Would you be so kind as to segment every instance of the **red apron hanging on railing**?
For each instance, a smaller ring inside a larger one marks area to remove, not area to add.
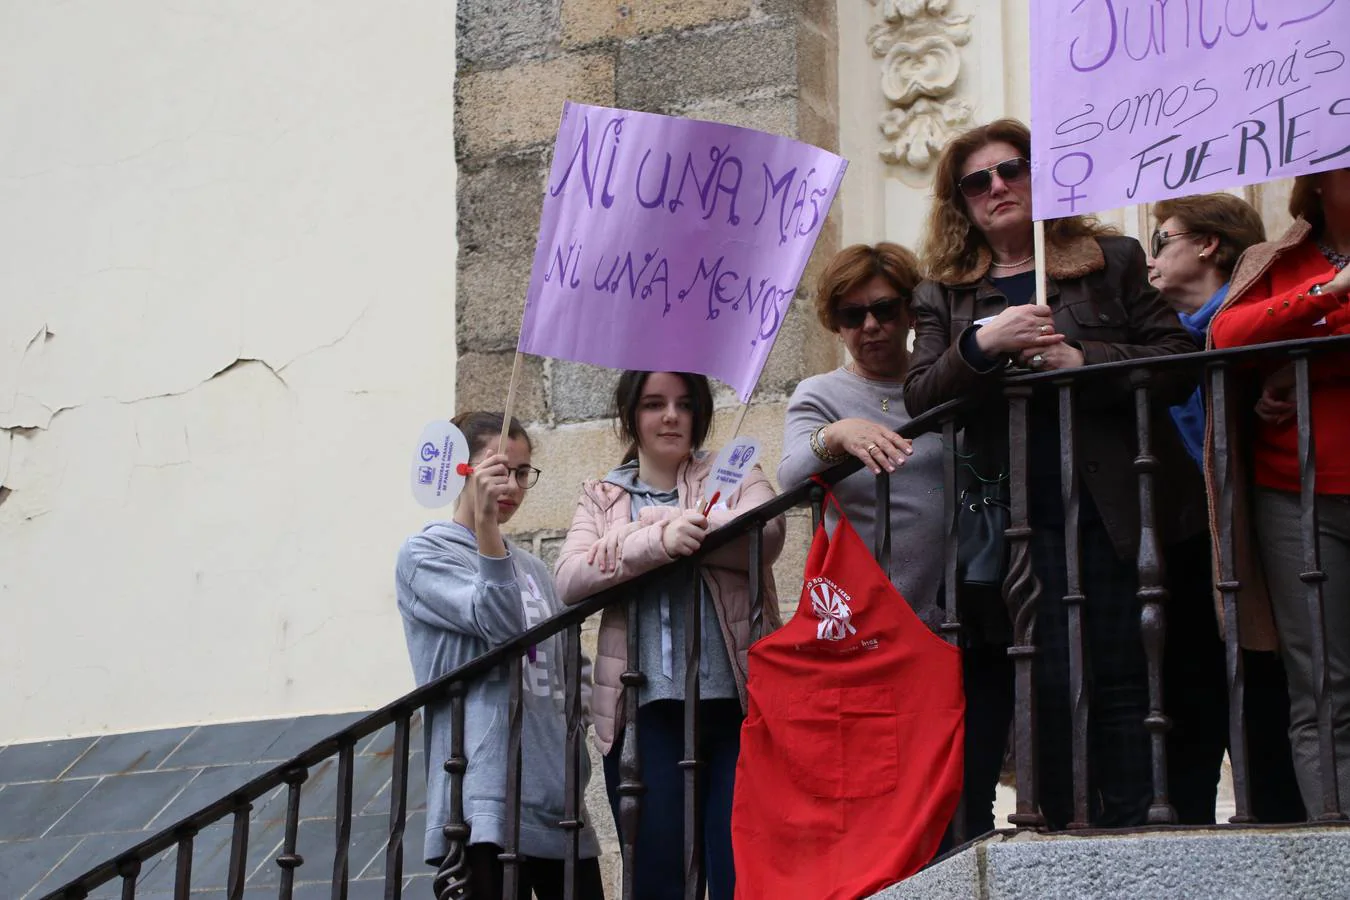
[[[749,648],[748,705],[736,775],[732,824],[737,900],[856,900],[912,874],[931,859],[954,813],[961,792],[964,702],[959,652],[924,626],[887,578],[841,511],[833,539],[822,525],[817,531],[806,563],[805,581],[797,613],[786,625]]]

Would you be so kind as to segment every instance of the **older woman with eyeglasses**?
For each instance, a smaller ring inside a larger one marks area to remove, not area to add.
[[[1229,739],[1225,649],[1219,630],[1214,600],[1211,537],[1202,534],[1167,559],[1171,596],[1168,603],[1164,675],[1165,710],[1173,724],[1167,735],[1169,794],[1180,824],[1213,824],[1222,761]],[[1227,297],[1235,264],[1249,248],[1265,241],[1265,228],[1259,213],[1245,201],[1225,192],[1162,200],[1151,209],[1157,223],[1151,239],[1150,279],[1201,349],[1206,345],[1211,320]],[[1284,668],[1274,650],[1273,628],[1267,615],[1260,623],[1248,616],[1238,627],[1245,675],[1244,708],[1247,727],[1248,780],[1253,814],[1262,822],[1293,822],[1306,818],[1295,779],[1288,736],[1289,706]],[[1188,400],[1171,408],[1171,414],[1199,478],[1203,462],[1207,416],[1203,390],[1197,388]],[[1256,557],[1255,551],[1239,553],[1238,572],[1244,596],[1262,586],[1247,565]]]
[[[871,545],[876,526],[874,474],[883,468],[891,474],[891,576],[898,590],[929,628],[936,629],[945,616],[938,606],[942,566],[943,524],[941,445],[937,435],[925,435],[911,442],[896,433],[911,418],[903,385],[909,359],[910,307],[912,292],[921,279],[917,259],[908,249],[893,243],[851,246],[837,253],[821,271],[815,295],[815,310],[823,326],[839,335],[850,359],[838,369],[800,381],[790,401],[785,424],[783,455],[778,471],[779,484],[790,487],[852,455],[863,461],[867,468],[845,479],[835,487],[835,496],[864,541]]]
[[[914,292],[916,342],[905,385],[909,408],[916,414],[961,397],[975,407],[964,419],[962,471],[975,495],[1006,503],[1007,407],[1000,389],[1003,375],[1011,366],[1044,372],[1195,350],[1194,343],[1148,282],[1143,248],[1093,220],[1075,216],[1047,222],[1046,274],[1048,306],[1036,306],[1029,129],[1005,118],[957,136],[944,151],[936,172],[924,257],[929,278]],[[1120,380],[1083,382],[1075,398],[1077,476],[1084,488],[1080,496],[1079,549],[1089,679],[1090,822],[1104,827],[1144,824],[1152,796],[1150,758],[1144,722],[1149,700],[1135,565],[1140,537],[1138,486],[1132,468],[1138,448],[1130,387]],[[1061,451],[1055,394],[1033,397],[1028,419],[1032,567],[1043,589],[1036,609],[1036,703],[1041,811],[1051,827],[1064,827],[1073,816],[1066,594],[1068,590],[1061,478]],[[1165,542],[1200,534],[1207,524],[1192,466],[1170,426],[1153,428],[1151,451],[1162,463],[1154,474],[1157,523]],[[991,685],[1001,684],[996,667],[1003,666],[1002,692],[967,697],[969,717],[1011,716],[1010,664],[988,643],[997,630],[990,622],[1006,623],[995,577],[973,584],[971,568],[963,563],[962,627],[973,644],[966,654],[986,653]],[[1179,388],[1160,376],[1155,393],[1160,421],[1167,422],[1164,401],[1186,396],[1194,382]],[[979,790],[981,809],[992,799],[993,783],[967,780],[967,794]],[[1189,483],[1175,471],[1180,465],[1191,465]]]

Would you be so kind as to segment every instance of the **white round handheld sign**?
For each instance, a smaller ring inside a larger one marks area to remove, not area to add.
[[[704,495],[705,503],[712,500],[714,496],[718,496],[717,506],[721,506],[738,490],[759,456],[760,445],[756,438],[741,438],[722,448],[715,460],[712,472],[705,482]]]
[[[438,508],[451,504],[462,490],[467,477],[458,473],[458,465],[469,462],[470,452],[466,438],[456,426],[447,420],[437,420],[425,425],[413,455],[411,478],[413,496],[423,507]]]

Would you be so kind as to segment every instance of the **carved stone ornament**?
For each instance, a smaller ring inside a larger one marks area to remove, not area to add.
[[[945,144],[969,122],[974,111],[968,102],[953,97],[961,63],[957,48],[970,42],[970,16],[946,16],[950,0],[883,0],[883,23],[870,28],[867,37],[874,56],[882,60],[881,88],[891,107],[880,119],[880,128],[887,141],[880,152],[886,162],[906,164],[917,169],[926,169]]]

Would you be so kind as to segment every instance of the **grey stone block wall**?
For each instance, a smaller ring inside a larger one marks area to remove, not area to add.
[[[833,5],[777,0],[691,0],[687,3],[624,4],[610,0],[463,0],[458,7],[456,141],[459,174],[459,255],[457,289],[458,408],[501,408],[519,326],[533,255],[544,180],[561,107],[565,99],[722,121],[807,139],[831,149],[838,148]],[[520,390],[522,418],[543,426],[601,420],[608,411],[612,376],[572,364],[552,362],[527,368]],[[803,290],[779,337],[758,396],[760,402],[782,401],[801,378],[836,364],[836,352],[810,314]],[[830,223],[803,284],[809,284],[819,259],[837,248],[837,227]]]
[[[837,40],[834,0],[653,0],[460,0],[458,7],[456,98],[456,159],[459,177],[458,221],[456,410],[503,407],[533,258],[544,182],[564,100],[720,121],[801,139],[838,151]],[[572,517],[581,480],[602,476],[622,454],[608,421],[615,372],[571,362],[526,357],[515,410],[535,439],[534,461],[545,474],[511,523],[515,538],[552,563]],[[764,442],[766,472],[775,472],[787,398],[800,379],[838,365],[838,343],[818,325],[809,306],[809,287],[822,261],[838,249],[838,211],[827,222],[788,317],[781,329],[744,430]],[[783,606],[796,608],[810,519],[792,517],[789,544],[775,569]],[[602,863],[612,892],[618,887],[617,846],[596,758],[589,806],[606,851]],[[720,388],[713,446],[726,439],[735,398]],[[593,653],[597,622],[583,629],[583,643]]]

